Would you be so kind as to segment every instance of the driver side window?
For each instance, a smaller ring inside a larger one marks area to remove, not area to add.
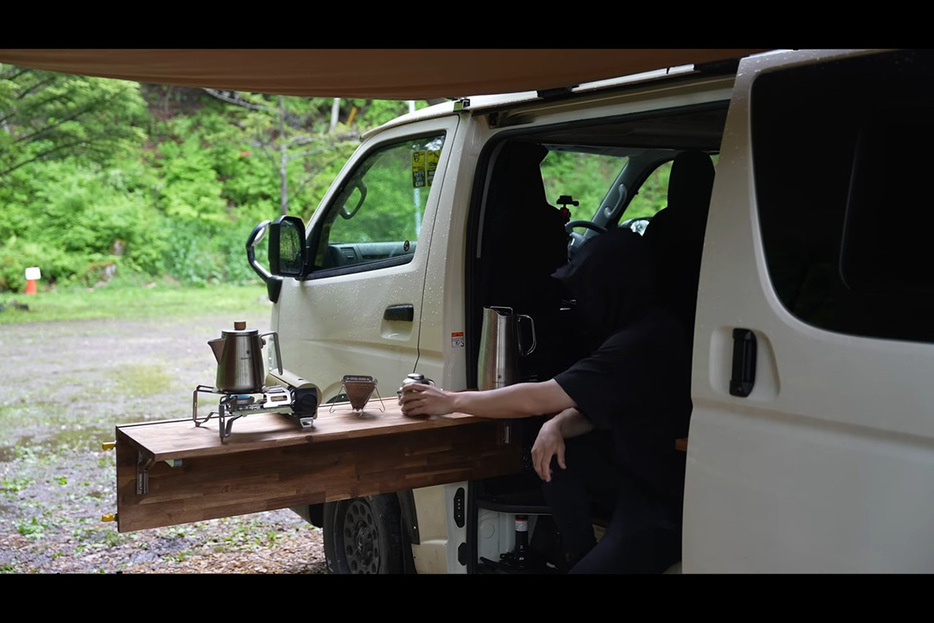
[[[410,139],[381,148],[368,155],[343,184],[330,207],[321,232],[315,258],[315,266],[325,269],[365,265],[368,269],[405,263],[411,260],[416,248],[422,219],[445,135],[439,135]]]

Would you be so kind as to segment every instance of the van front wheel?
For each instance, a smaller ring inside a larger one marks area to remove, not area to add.
[[[397,496],[392,493],[327,503],[323,510],[323,537],[325,557],[329,571],[335,574],[389,574],[404,573],[403,554],[404,540],[401,522],[401,514]]]

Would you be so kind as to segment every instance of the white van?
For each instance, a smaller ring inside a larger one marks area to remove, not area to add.
[[[344,374],[371,375],[390,398],[407,374],[418,371],[448,390],[476,388],[481,316],[485,306],[506,306],[535,318],[538,349],[522,362],[522,380],[547,378],[574,356],[574,314],[540,276],[606,228],[627,227],[652,233],[656,209],[665,205],[670,163],[682,152],[701,152],[716,164],[712,191],[680,189],[697,207],[670,204],[668,229],[656,233],[679,263],[660,286],[693,324],[693,412],[688,440],[682,572],[934,572],[934,383],[934,280],[926,215],[932,206],[923,183],[932,166],[928,138],[934,139],[934,53],[928,50],[773,51],[722,64],[675,69],[554,92],[475,97],[416,111],[369,133],[306,224],[286,216],[269,225],[269,271],[250,260],[267,282],[284,366],[319,385],[323,400],[338,400]],[[556,538],[531,472],[487,481],[458,483],[296,509],[323,530],[329,566],[333,572],[485,573],[555,571],[548,559]],[[516,517],[528,519],[530,553],[524,565],[514,556]],[[677,294],[674,279],[697,274],[696,292]],[[639,270],[638,266],[606,266],[606,270]]]

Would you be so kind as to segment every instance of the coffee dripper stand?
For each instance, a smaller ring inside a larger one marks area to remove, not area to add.
[[[359,415],[363,415],[365,407],[375,390],[381,406],[380,411],[385,412],[385,406],[377,389],[377,381],[373,376],[357,375],[346,375],[342,377],[342,383],[341,387],[342,391],[348,398],[353,412]],[[332,402],[329,412],[333,412],[335,404]]]

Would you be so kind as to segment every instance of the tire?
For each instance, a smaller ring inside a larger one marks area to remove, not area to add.
[[[334,574],[400,574],[404,572],[404,553],[405,541],[401,521],[401,513],[397,497],[394,493],[347,500],[325,504],[323,512],[323,537],[325,557],[329,571]]]

